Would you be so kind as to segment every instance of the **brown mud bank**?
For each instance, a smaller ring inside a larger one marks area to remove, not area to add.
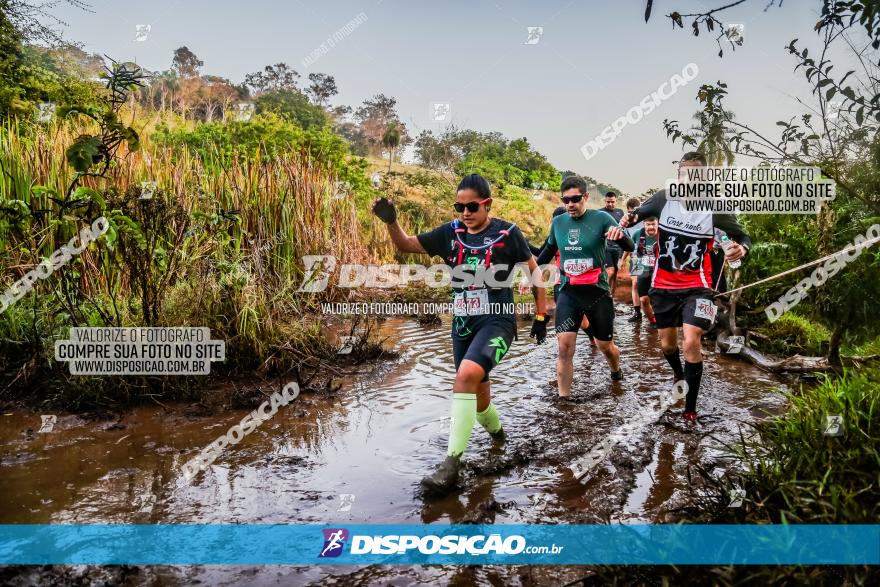
[[[629,306],[618,299],[615,332],[621,351],[624,380],[612,383],[604,359],[582,334],[575,357],[574,402],[559,402],[550,381],[555,378],[556,339],[536,347],[528,338],[528,323],[520,322],[519,337],[492,376],[492,392],[509,440],[499,448],[479,426],[474,430],[458,491],[440,500],[423,500],[416,490],[419,479],[444,457],[453,371],[448,316],[439,325],[423,326],[411,319],[389,319],[378,325],[378,332],[401,357],[339,378],[338,392],[305,392],[237,444],[226,448],[207,470],[190,481],[183,474],[181,465],[239,421],[248,411],[234,409],[202,415],[142,405],[115,419],[60,418],[53,433],[37,433],[39,416],[15,411],[0,417],[0,491],[5,497],[1,523],[455,523],[542,524],[671,522],[693,503],[694,467],[720,478],[731,468],[725,447],[750,434],[752,422],[785,408],[777,380],[759,368],[707,351],[698,425],[689,430],[672,422],[647,424],[619,446],[586,479],[577,482],[569,468],[573,460],[654,406],[671,384],[671,373],[660,355],[658,334],[645,324],[628,324]],[[124,579],[126,584],[189,584],[197,580],[209,584],[409,584],[428,581],[446,584],[498,583],[556,585],[584,577],[584,569],[548,567],[313,567],[143,567]]]
[[[255,354],[251,348],[242,348],[236,340],[225,341],[225,361],[212,362],[210,375],[120,376],[77,376],[69,374],[69,362],[48,360],[45,347],[6,341],[2,344],[5,354],[0,355],[0,412],[31,411],[40,414],[76,413],[87,419],[109,419],[140,405],[157,405],[169,410],[207,414],[224,410],[253,408],[287,384],[293,382],[306,392],[328,393],[338,390],[336,380],[367,364],[375,364],[394,359],[398,356],[375,332],[375,321],[359,317],[352,321],[329,315],[321,320],[284,329],[285,337]]]

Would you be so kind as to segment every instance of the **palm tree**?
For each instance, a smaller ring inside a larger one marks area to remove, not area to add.
[[[690,129],[694,138],[698,140],[697,150],[705,155],[708,165],[713,166],[733,165],[735,158],[735,153],[731,145],[733,131],[726,126],[726,122],[734,119],[734,113],[725,110],[722,115],[710,115],[703,111],[699,111],[692,117],[696,124]]]
[[[401,138],[399,127],[396,121],[390,121],[387,125],[382,138],[382,144],[384,148],[388,149],[389,153],[389,166],[388,170],[390,174],[395,150],[399,147]]]

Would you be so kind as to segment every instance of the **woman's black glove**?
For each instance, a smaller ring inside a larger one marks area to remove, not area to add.
[[[373,213],[385,223],[390,224],[396,222],[397,216],[396,210],[393,204],[386,197],[380,197],[374,201],[372,209]]]
[[[537,316],[533,321],[532,327],[529,336],[536,339],[537,344],[541,344],[545,341],[547,334],[547,323],[546,316],[539,320]]]

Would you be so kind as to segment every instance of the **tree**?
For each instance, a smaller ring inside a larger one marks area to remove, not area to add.
[[[725,122],[734,119],[734,113],[727,111],[721,114],[708,114],[701,110],[692,115],[697,124],[691,128],[692,135],[697,141],[696,149],[704,154],[709,165],[714,166],[734,165],[735,155],[731,143],[735,137],[733,131],[726,126]]]
[[[0,16],[12,25],[22,42],[37,43],[47,46],[56,46],[64,43],[61,33],[47,23],[50,22],[60,26],[65,24],[47,10],[54,7],[60,2],[35,2],[31,0],[1,0],[0,5]],[[90,11],[90,5],[80,0],[63,0],[66,4],[82,10]]]
[[[258,96],[255,102],[257,112],[274,112],[295,123],[303,129],[317,129],[326,126],[328,116],[324,109],[311,103],[305,95],[295,90],[275,90],[277,91],[265,92]]]
[[[198,69],[205,64],[198,59],[196,55],[187,47],[183,46],[175,50],[172,62],[172,69],[177,72],[180,77],[185,78],[189,78],[198,77],[199,74]]]
[[[299,91],[297,84],[297,79],[301,77],[300,74],[291,68],[284,62],[273,65],[268,65],[261,71],[247,74],[245,78],[245,85],[250,88],[257,94],[273,91]]]
[[[338,89],[334,77],[329,75],[318,73],[310,73],[308,77],[311,84],[304,92],[318,105],[324,105],[330,98],[338,93]]]
[[[396,111],[396,98],[388,97],[383,94],[377,94],[372,98],[364,101],[362,105],[355,112],[354,117],[359,127],[359,134],[365,143],[364,150],[371,155],[380,156],[383,149],[383,138],[390,122],[396,121],[402,145],[408,144],[412,140],[407,134],[405,125],[401,122]]]
[[[198,91],[197,109],[201,112],[200,119],[209,123],[216,118],[223,119],[226,112],[233,103],[241,99],[240,91],[226,79],[218,76],[205,76],[201,78],[202,84]]]
[[[149,89],[148,96],[151,106],[162,111],[173,106],[175,98],[175,93],[181,88],[180,79],[174,70],[169,69],[153,75]]]
[[[388,171],[391,172],[392,163],[395,150],[399,147],[401,140],[401,135],[398,123],[395,120],[388,123],[385,133],[383,134],[382,143],[383,147],[388,150],[389,156],[389,166]]]
[[[22,36],[9,18],[8,7],[9,3],[5,0],[0,0],[0,116],[5,118],[15,111],[22,112],[28,107],[20,98],[24,92],[21,83],[23,76],[20,67],[22,52]]]

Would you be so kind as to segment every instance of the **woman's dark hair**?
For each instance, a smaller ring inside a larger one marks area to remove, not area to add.
[[[577,188],[580,194],[585,194],[587,191],[587,186],[586,182],[583,178],[576,176],[567,176],[562,182],[561,189],[561,193],[573,188]]]
[[[694,151],[695,152],[688,152],[683,155],[680,161],[682,163],[688,161],[698,161],[701,165],[706,166],[707,162],[705,155],[703,153]]]
[[[629,208],[636,208],[640,206],[641,202],[638,198],[634,197],[630,197],[626,202],[626,207]]]
[[[479,174],[471,174],[463,178],[456,189],[456,192],[467,189],[472,189],[479,195],[481,199],[491,198],[491,189],[487,180]]]

